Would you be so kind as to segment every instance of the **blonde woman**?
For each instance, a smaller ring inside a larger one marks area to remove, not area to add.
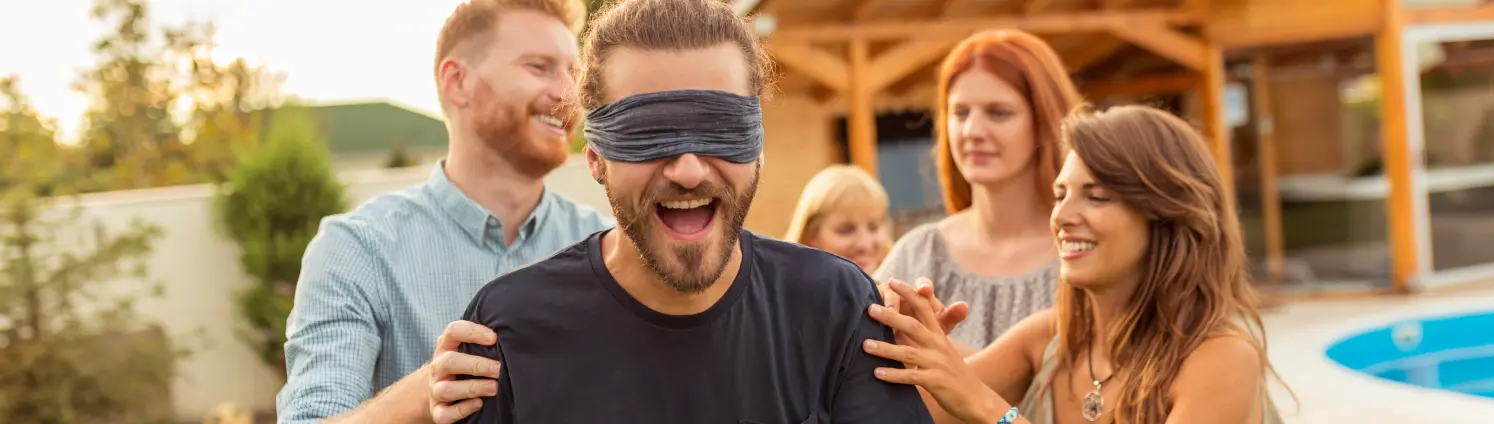
[[[885,257],[892,243],[888,221],[889,197],[878,180],[859,168],[846,165],[833,165],[816,174],[804,188],[784,240],[820,249],[853,261],[869,274],[875,271]]]

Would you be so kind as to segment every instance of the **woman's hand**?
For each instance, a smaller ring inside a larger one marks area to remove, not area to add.
[[[863,349],[873,355],[902,362],[905,369],[879,368],[875,371],[877,378],[888,382],[917,385],[929,393],[947,413],[966,422],[993,422],[1011,407],[973,374],[947,337],[940,314],[952,308],[944,308],[933,294],[930,286],[916,289],[893,279],[887,283],[887,288],[898,297],[898,309],[876,305],[870,306],[870,315],[876,320],[893,328],[897,336],[897,345],[873,340],[864,340]]]
[[[934,310],[938,311],[939,320],[944,334],[947,335],[968,316],[969,310],[968,304],[962,301],[947,307],[933,295],[932,281],[925,277],[919,277],[917,281],[916,293],[925,296],[933,302]],[[889,288],[889,282],[901,282],[896,279],[891,279],[887,282],[878,282],[877,285],[882,296],[886,307],[907,314],[908,312],[901,309],[900,302],[901,296]]]

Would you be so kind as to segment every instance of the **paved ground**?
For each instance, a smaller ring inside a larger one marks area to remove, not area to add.
[[[1488,424],[1494,420],[1494,400],[1397,384],[1352,371],[1328,359],[1324,353],[1329,344],[1357,331],[1413,316],[1494,309],[1494,284],[1481,283],[1477,287],[1407,296],[1388,296],[1348,300],[1304,301],[1290,304],[1267,313],[1265,319],[1271,360],[1285,381],[1297,395],[1298,403],[1278,383],[1272,388],[1273,398],[1289,424],[1322,424],[1388,422],[1407,422],[1461,424]]]

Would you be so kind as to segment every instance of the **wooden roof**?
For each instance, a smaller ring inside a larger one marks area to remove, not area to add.
[[[1192,9],[1207,2],[1193,0],[759,0],[749,13],[772,22],[764,38],[780,64],[782,92],[808,92],[828,102],[843,102],[848,83],[836,75],[848,72],[851,40],[863,40],[867,45],[877,107],[903,108],[923,100],[887,100],[929,92],[939,60],[953,44],[976,31],[991,28],[1020,28],[1044,38],[1059,54],[1077,82],[1082,84],[1153,75],[1177,73],[1198,68],[1191,51],[1180,54],[1166,50],[1179,39],[1194,36],[1202,14]],[[1151,48],[1143,48],[1113,31],[1134,22],[1173,29],[1165,33],[1136,33],[1123,35],[1150,38]],[[1191,47],[1185,38],[1182,51]],[[1174,85],[1194,83],[1180,80]]]
[[[879,21],[906,21],[931,18],[958,19],[988,16],[1034,15],[1058,12],[1093,11],[1132,9],[1146,10],[1177,9],[1185,0],[811,0],[759,0],[755,11],[774,15],[780,27],[833,23]]]

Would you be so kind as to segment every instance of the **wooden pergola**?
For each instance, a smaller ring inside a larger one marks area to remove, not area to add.
[[[1221,104],[1224,72],[1221,50],[1198,35],[1210,2],[1197,0],[1102,0],[1026,0],[832,0],[814,1],[762,0],[755,5],[758,16],[772,16],[773,27],[766,38],[770,51],[787,73],[783,90],[809,90],[825,102],[844,102],[846,110],[850,162],[876,173],[875,96],[911,91],[930,92],[935,67],[953,45],[974,32],[996,28],[1015,28],[1043,36],[1059,51],[1072,74],[1079,75],[1087,95],[1163,93],[1196,89],[1210,99],[1202,104]],[[1210,126],[1210,136],[1223,132],[1221,110],[1205,107],[1205,122],[1220,122]],[[1127,61],[1125,68],[1107,67],[1095,73],[1096,64],[1118,56],[1150,58]],[[1215,150],[1227,164],[1227,148]]]
[[[737,0],[744,13],[754,17],[767,46],[783,73],[781,91],[805,94],[845,115],[849,162],[877,174],[877,104],[886,98],[921,97],[931,105],[936,66],[954,44],[977,31],[1002,28],[1019,29],[1041,36],[1056,49],[1082,93],[1092,101],[1118,96],[1184,95],[1193,100],[1188,115],[1212,142],[1214,157],[1231,191],[1235,186],[1230,130],[1225,121],[1225,87],[1232,75],[1250,80],[1258,133],[1258,152],[1263,159],[1275,157],[1269,109],[1261,107],[1272,95],[1266,87],[1271,60],[1291,60],[1290,48],[1307,49],[1305,56],[1316,57],[1344,49],[1331,41],[1355,38],[1373,38],[1372,51],[1384,95],[1380,100],[1383,161],[1389,186],[1386,202],[1392,262],[1391,291],[1406,292],[1425,271],[1427,256],[1416,220],[1424,210],[1418,210],[1414,187],[1415,159],[1409,140],[1403,31],[1406,24],[1494,19],[1494,7],[1474,5],[1453,8],[1408,10],[1397,0]],[[1280,210],[1273,159],[1260,164],[1268,265],[1273,276],[1280,274],[1283,253]]]

